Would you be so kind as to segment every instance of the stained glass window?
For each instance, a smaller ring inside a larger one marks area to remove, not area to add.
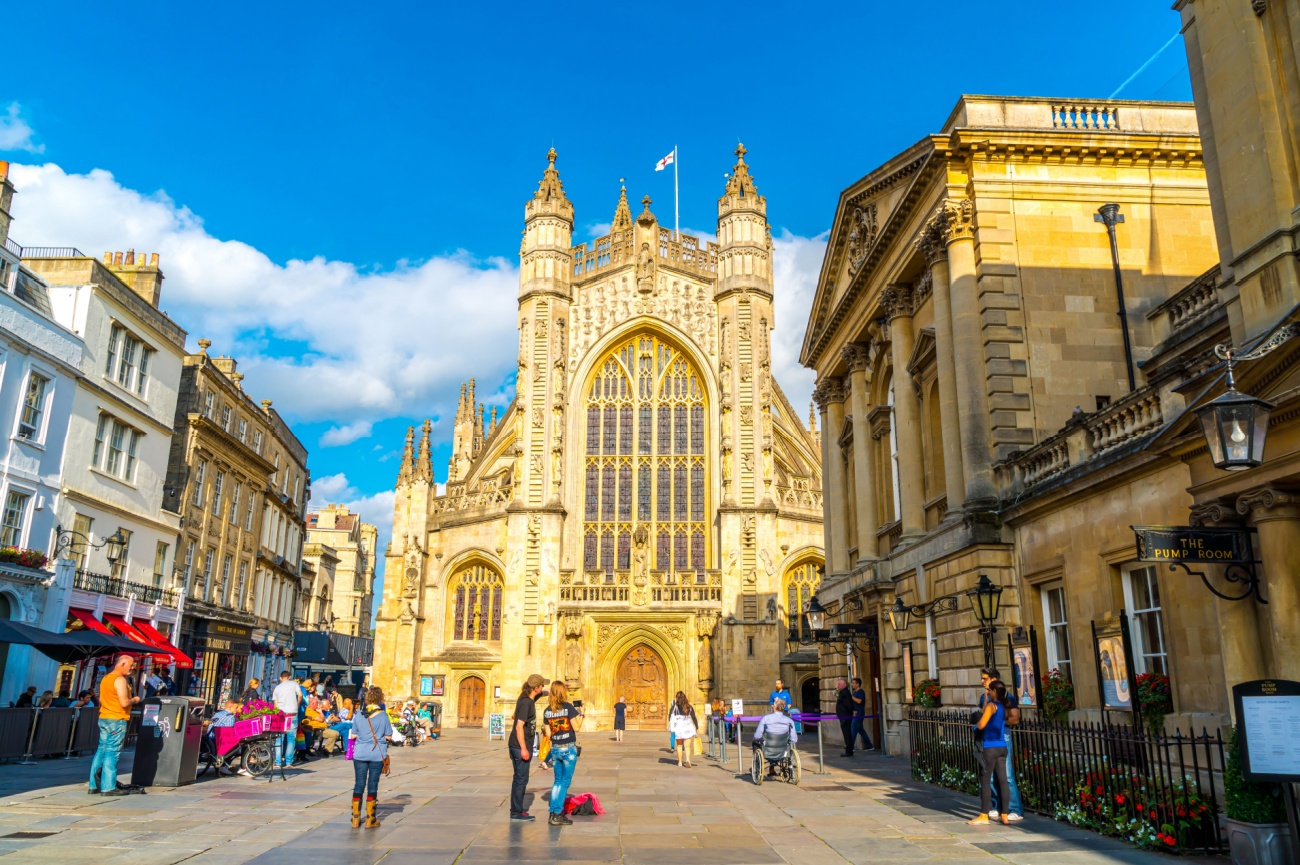
[[[805,638],[809,637],[807,624],[804,614],[808,602],[816,592],[820,582],[818,567],[821,563],[817,561],[806,561],[788,571],[785,576],[786,592],[786,614],[790,630],[798,633]]]
[[[630,521],[632,516],[632,472],[630,464],[625,464],[619,467],[618,496],[618,520],[622,522]]]
[[[616,480],[615,469],[614,465],[606,465],[603,470],[601,502],[601,521],[612,521],[615,517],[615,486]]]
[[[586,498],[585,517],[589,522],[598,519],[599,507],[599,467],[595,465],[588,465],[586,476],[586,489],[585,494]]]
[[[617,560],[617,568],[623,570],[630,569],[631,535],[626,531],[622,531],[618,537]]]
[[[588,570],[605,570],[607,574],[631,567],[631,537],[638,526],[644,526],[654,540],[653,568],[665,570],[704,570],[709,564],[707,505],[705,398],[699,373],[679,350],[648,333],[624,341],[608,353],[586,388],[588,420],[585,487],[583,567]]]
[[[454,587],[455,604],[452,613],[451,631],[455,640],[484,641],[499,641],[501,637],[501,610],[504,584],[500,574],[490,567],[482,564],[473,564],[465,567],[453,575],[449,585]]]

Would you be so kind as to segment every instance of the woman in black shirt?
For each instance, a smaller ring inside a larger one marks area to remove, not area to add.
[[[548,707],[543,712],[546,734],[551,743],[550,760],[553,766],[554,781],[551,791],[549,811],[549,825],[568,825],[573,822],[564,814],[564,804],[577,761],[577,749],[576,734],[583,714],[568,699],[568,690],[563,682],[555,681],[550,687]]]

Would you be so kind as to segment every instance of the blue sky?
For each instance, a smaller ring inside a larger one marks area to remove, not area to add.
[[[634,201],[648,193],[662,222],[672,219],[672,176],[652,168],[676,143],[680,149],[682,226],[712,231],[717,199],[738,138],[744,141],[778,241],[778,374],[796,405],[806,401],[810,380],[794,359],[838,191],[942,123],[961,92],[1107,98],[1177,33],[1180,21],[1166,0],[1084,4],[1001,3],[975,9],[967,3],[701,4],[695,7],[624,4],[225,3],[208,12],[200,3],[60,3],[57,28],[46,5],[27,3],[6,9],[7,53],[0,82],[0,157],[16,163],[13,239],[22,244],[161,251],[166,281],[162,305],[191,332],[239,358],[252,394],[274,399],[310,450],[316,499],[352,501],[387,535],[396,462],[406,425],[434,416],[439,480],[445,480],[447,447],[459,380],[477,374],[480,398],[504,406],[512,395],[514,279],[523,208],[554,142],[582,241],[610,220],[622,177]],[[1120,92],[1120,98],[1190,99],[1185,54],[1178,39]]]

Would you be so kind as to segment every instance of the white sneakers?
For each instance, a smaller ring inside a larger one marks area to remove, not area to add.
[[[1012,813],[1007,815],[1009,822],[1014,822],[1021,821],[1024,819],[1022,815]]]

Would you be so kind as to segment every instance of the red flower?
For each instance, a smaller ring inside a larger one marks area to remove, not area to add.
[[[1135,810],[1140,814],[1143,810],[1143,806],[1140,802],[1135,805]]]

